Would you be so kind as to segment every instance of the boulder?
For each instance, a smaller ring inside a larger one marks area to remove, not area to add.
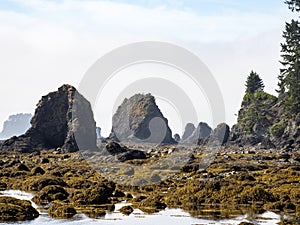
[[[17,137],[13,137],[5,141],[0,148],[6,150],[14,150],[22,152],[32,152],[45,149],[54,149],[59,148],[66,152],[72,152],[77,151],[80,149],[96,149],[96,127],[90,104],[82,95],[78,93],[76,89],[70,85],[63,85],[57,90],[59,91],[52,92],[42,98],[37,105],[34,116],[31,120],[31,126],[24,135]]]
[[[171,144],[176,143],[172,137],[172,133],[168,125],[168,120],[165,118],[156,104],[155,99],[151,94],[144,95],[142,94],[137,94],[128,99],[126,98],[123,102],[118,108],[112,119],[112,129],[111,133],[109,137],[112,140],[136,142],[156,143],[160,143]]]
[[[121,213],[125,215],[130,215],[134,210],[131,206],[127,205],[129,206],[123,206],[120,210]]]
[[[32,206],[30,202],[30,201],[25,200],[21,200],[11,197],[0,197],[0,222],[5,222],[20,221],[31,220],[37,218],[39,215],[38,211],[34,208]]]

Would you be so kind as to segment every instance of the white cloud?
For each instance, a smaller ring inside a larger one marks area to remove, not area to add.
[[[223,93],[227,109],[228,121],[231,125],[234,121],[233,115],[238,108],[244,91],[244,82],[247,74],[252,68],[263,75],[268,90],[274,90],[276,83],[276,71],[278,71],[279,47],[280,38],[285,18],[289,17],[287,11],[276,10],[277,14],[252,13],[254,12],[245,13],[234,11],[228,11],[218,15],[201,15],[189,10],[172,9],[164,7],[145,8],[141,6],[105,1],[89,1],[67,0],[60,3],[52,1],[30,0],[26,1],[16,0],[17,3],[22,5],[29,10],[22,12],[15,12],[11,10],[0,10],[0,58],[1,62],[0,73],[1,78],[0,87],[0,103],[6,107],[1,107],[0,121],[5,120],[10,114],[20,112],[33,112],[35,105],[41,96],[55,89],[63,83],[69,83],[76,86],[90,65],[107,52],[120,45],[136,41],[153,40],[169,41],[188,48],[198,54],[203,61],[209,66],[216,78]]]

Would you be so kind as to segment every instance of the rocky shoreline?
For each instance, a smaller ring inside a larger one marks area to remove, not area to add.
[[[211,165],[204,170],[199,170],[199,166],[205,150],[199,146],[189,147],[194,159],[189,162],[178,172],[171,175],[168,179],[155,181],[151,184],[143,186],[120,184],[108,180],[100,173],[94,170],[81,155],[80,152],[70,153],[64,153],[52,150],[42,151],[38,154],[34,153],[1,152],[0,173],[0,184],[1,190],[17,189],[34,193],[33,202],[40,206],[42,210],[47,210],[50,216],[54,218],[71,218],[77,213],[83,213],[94,219],[103,216],[106,212],[114,209],[114,204],[125,200],[132,203],[132,208],[127,207],[121,210],[124,214],[129,214],[133,207],[148,213],[153,213],[167,208],[180,208],[197,217],[228,218],[249,213],[261,213],[265,211],[270,211],[285,215],[289,215],[292,221],[299,221],[300,211],[300,156],[299,152],[270,150],[268,151],[256,149],[232,149],[222,148]],[[173,153],[169,150],[177,146],[164,146],[163,152],[160,145],[159,150],[147,153],[146,159],[139,159],[129,160],[124,163],[130,168],[131,165],[153,163],[150,159],[165,157]],[[2,213],[0,221],[12,221],[8,214]],[[33,219],[32,214],[27,216],[13,217],[17,220]],[[0,197],[1,210],[3,210],[5,197]],[[14,203],[9,206],[13,207],[20,203]]]

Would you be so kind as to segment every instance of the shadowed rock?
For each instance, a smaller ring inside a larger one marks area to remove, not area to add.
[[[64,85],[57,90],[59,91],[52,92],[47,95],[42,97],[38,104],[31,122],[31,126],[25,134],[18,137],[13,137],[7,140],[2,144],[1,149],[10,150],[16,150],[22,152],[31,152],[44,149],[51,149],[60,148],[65,152],[72,152],[77,151],[80,149],[96,149],[96,128],[90,104],[83,96],[79,94],[75,88],[69,85]]]

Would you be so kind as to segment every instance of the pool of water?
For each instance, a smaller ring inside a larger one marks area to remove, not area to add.
[[[88,217],[83,214],[78,214],[72,219],[65,220],[63,219],[53,219],[45,212],[40,212],[40,216],[36,220],[22,222],[8,223],[0,223],[0,224],[19,225],[39,225],[43,224],[58,225],[77,225],[81,224],[90,225],[96,224],[111,225],[136,225],[134,224],[143,225],[152,225],[157,224],[164,225],[168,224],[177,225],[193,225],[208,224],[237,225],[242,222],[251,222],[255,224],[260,224],[269,225],[278,223],[282,217],[272,212],[267,212],[256,216],[256,219],[252,219],[247,215],[240,216],[232,219],[220,220],[210,220],[197,218],[193,217],[188,213],[180,209],[170,209],[168,208],[158,213],[150,214],[146,214],[140,210],[136,209],[134,211],[131,215],[127,216],[120,213],[119,210],[122,206],[127,205],[125,202],[114,205],[116,206],[114,212],[108,213],[103,218],[97,219],[93,219]],[[9,196],[25,200],[32,200],[33,194],[16,190],[1,191],[0,196]],[[38,209],[38,206],[32,202],[33,206]]]

